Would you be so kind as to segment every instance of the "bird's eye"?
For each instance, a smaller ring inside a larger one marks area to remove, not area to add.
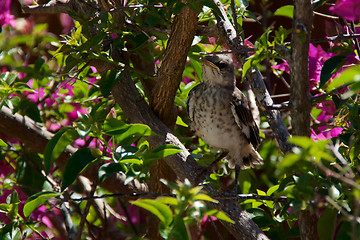
[[[219,62],[217,66],[221,69],[222,69],[226,68],[227,64],[223,62],[220,62],[220,64]]]

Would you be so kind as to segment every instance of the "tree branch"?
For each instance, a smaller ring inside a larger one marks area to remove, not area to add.
[[[292,104],[291,114],[293,134],[300,136],[310,136],[311,132],[310,127],[311,98],[309,90],[309,46],[312,26],[313,12],[311,0],[295,0],[294,5],[294,13],[292,30],[291,53],[291,58],[289,64],[291,81],[290,96],[290,100]],[[301,239],[315,239],[313,240],[319,239],[317,228],[318,217],[308,209],[300,211],[299,216],[299,226]]]
[[[176,120],[176,108],[174,104],[175,95],[179,85],[182,80],[182,74],[185,68],[187,55],[196,32],[197,28],[198,13],[186,6],[179,14],[175,16],[174,21],[171,26],[171,31],[165,52],[163,60],[156,79],[156,84],[152,92],[152,96],[150,100],[150,105],[153,110],[168,127],[173,128]]]
[[[10,137],[18,140],[23,143],[33,151],[39,153],[43,153],[49,141],[53,136],[53,134],[45,129],[40,127],[30,118],[21,116],[20,114],[13,114],[11,110],[6,107],[2,107],[0,114],[0,131]],[[144,185],[137,182],[131,183],[125,186],[124,183],[126,176],[121,174],[117,174],[107,178],[101,186],[112,192],[126,192],[130,193],[136,191],[146,191],[147,187]],[[67,161],[77,149],[69,145],[54,163],[61,168],[65,168]],[[94,165],[82,174],[89,179],[96,179],[97,177],[99,165]]]
[[[257,68],[253,68],[255,69],[250,70],[247,77],[258,102],[261,106],[259,107],[266,110],[263,111],[274,133],[280,148],[282,152],[287,152],[291,150],[292,146],[287,140],[289,136],[289,133],[281,117],[280,113],[276,110],[271,108],[273,105],[273,101],[266,87],[262,76],[260,72]],[[242,66],[244,64],[249,56],[247,52],[242,49],[246,49],[243,45],[242,39],[236,36],[236,31],[231,23],[227,17],[226,13],[222,4],[219,0],[212,0],[218,6],[221,13],[221,16],[214,11],[217,21],[217,25],[222,33],[222,37],[224,37],[227,44],[233,52],[233,54]]]

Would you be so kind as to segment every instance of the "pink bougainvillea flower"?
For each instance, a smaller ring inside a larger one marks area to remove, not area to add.
[[[70,105],[72,105],[74,109],[74,110],[70,111],[72,112],[67,113],[67,117],[69,120],[70,121],[76,121],[74,120],[78,119],[78,112],[85,114],[87,113],[87,109],[81,108],[81,104],[77,103],[70,103]]]
[[[335,127],[335,128],[328,130],[327,130],[317,133],[313,130],[315,129],[311,129],[311,137],[314,141],[330,139],[336,137],[337,137],[342,133],[343,129],[342,127]],[[327,126],[318,129],[327,129]]]
[[[338,0],[335,5],[335,6],[330,7],[329,10],[333,13],[341,17],[350,21],[360,20],[360,1],[358,0]]]
[[[34,89],[34,91],[33,92],[25,91],[24,90],[24,95],[27,96],[27,97],[30,101],[35,103],[42,99],[45,95],[45,91],[44,88],[37,88],[39,89]]]
[[[216,38],[214,37],[209,37],[209,39],[208,39],[210,44],[213,45],[217,44],[216,43]]]
[[[205,215],[201,221],[200,225],[202,226],[206,224],[208,222],[212,220],[212,221],[216,221],[217,219],[215,216],[211,216]]]
[[[187,84],[193,81],[194,80],[190,78],[185,76],[184,78],[183,76],[182,83],[183,81],[186,85]]]
[[[321,70],[322,70],[325,61],[334,56],[334,54],[328,53],[323,50],[320,45],[316,47],[310,43],[309,50],[309,89],[312,94],[317,94],[318,92],[317,87],[320,81]],[[327,139],[339,136],[344,128],[339,127],[331,128],[326,125],[315,129],[311,129],[311,137],[316,141],[320,139]],[[316,108],[323,110],[317,118],[318,121],[323,122],[327,122],[332,120],[334,115],[337,111],[333,101],[326,101],[317,105]],[[289,74],[290,70],[288,65],[286,61],[271,68],[281,70]],[[354,62],[359,63],[355,56],[349,56],[349,62]],[[335,73],[333,77],[336,75]]]
[[[244,46],[248,47],[249,48],[254,48],[254,46],[252,42],[248,40],[253,36],[251,34],[250,36],[244,39]]]
[[[51,222],[48,217],[48,216],[52,215],[48,212],[47,213],[47,208],[44,204],[33,211],[30,216],[30,220],[33,221],[40,222],[44,224],[46,226],[50,228],[54,227],[53,226]]]
[[[63,27],[62,33],[65,34],[69,34],[71,29],[75,26],[75,25],[72,18],[67,14],[63,13],[61,13],[60,16],[60,20]]]
[[[0,0],[0,24],[2,28],[11,25],[9,26],[15,27],[16,21],[13,15],[11,15],[10,9],[12,0]]]

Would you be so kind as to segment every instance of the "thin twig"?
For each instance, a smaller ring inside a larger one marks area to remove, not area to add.
[[[339,17],[338,16],[334,16],[318,12],[314,11],[313,12],[314,14],[320,16],[332,19],[339,19]]]
[[[360,34],[343,34],[335,36],[334,36],[322,38],[315,39],[311,39],[310,42],[311,43],[329,42],[332,42],[340,40],[352,39],[356,38],[360,38]]]
[[[75,239],[78,240],[80,240],[83,230],[87,215],[88,215],[90,209],[91,203],[91,201],[88,201],[86,204],[85,208],[82,214],[81,220],[78,228],[77,231]],[[91,191],[89,195],[90,198],[93,197],[94,194],[96,190],[97,184],[94,182],[92,185]]]
[[[344,208],[337,203],[329,196],[325,196],[325,200],[329,203],[334,207],[343,215],[350,221],[354,221],[354,220],[358,223],[360,223],[360,218],[358,217],[356,217],[350,214],[345,210],[344,209]]]
[[[167,197],[171,197],[176,198],[177,194],[166,194],[156,193],[144,192],[142,193],[122,193],[106,194],[95,196],[84,197],[78,198],[59,199],[64,202],[77,202],[90,200],[114,197],[129,198],[146,198]],[[282,202],[287,201],[287,198],[282,196],[277,198],[271,196],[252,194],[231,194],[225,193],[223,194],[213,195],[212,197],[215,199],[231,199],[246,200],[251,199],[260,200],[271,201]]]
[[[347,184],[359,190],[360,190],[360,185],[353,180],[344,176],[343,175],[333,171],[325,166],[320,162],[314,162],[314,164],[328,175],[338,179]]]
[[[133,221],[132,220],[132,219],[123,201],[120,198],[119,202],[124,212],[128,222],[129,222],[131,227],[137,236],[139,236],[139,232],[136,227]]]
[[[218,237],[218,239],[222,240],[223,239],[217,227],[211,217],[210,215],[209,217],[210,221],[215,230],[216,233]]]

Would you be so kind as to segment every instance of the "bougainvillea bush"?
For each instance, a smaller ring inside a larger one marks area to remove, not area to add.
[[[299,50],[290,45],[291,35],[304,29],[290,24],[295,19],[293,1],[212,1],[91,1],[34,1],[0,0],[0,239],[255,239],[260,236],[271,239],[304,239],[310,235],[321,239],[359,239],[360,207],[359,161],[360,149],[360,122],[359,95],[360,87],[359,2],[354,0],[321,0],[312,2],[314,18],[311,35],[308,45],[308,96],[311,102],[310,120],[307,134],[293,134],[293,96],[289,96],[293,80],[292,64],[287,55]],[[228,194],[235,177],[224,159],[208,173],[200,167],[210,164],[220,153],[198,138],[189,130],[186,106],[187,93],[201,81],[201,57],[211,52],[236,52],[227,40],[227,35],[218,30],[216,23],[227,19],[237,30],[238,38],[245,39],[242,50],[247,54],[243,63],[236,62],[237,85],[251,99],[254,116],[259,123],[262,142],[258,150],[266,164],[258,168],[241,170],[237,195]],[[250,86],[256,88],[247,74],[255,69],[260,70],[267,89],[274,102],[269,106],[263,106],[260,94],[253,98]],[[169,157],[184,157],[183,162],[196,165],[193,171],[183,173],[170,166],[164,175],[159,169]],[[250,230],[234,229],[238,216],[232,216],[226,201],[235,201],[235,208],[245,210]],[[286,142],[290,148],[283,148],[276,130],[278,126],[271,123],[268,111],[277,111],[289,137]],[[179,139],[155,144],[156,140],[169,137]],[[173,44],[186,35],[191,36],[190,41]],[[195,179],[196,172],[205,173],[203,178]],[[181,20],[192,14],[195,21]]]

